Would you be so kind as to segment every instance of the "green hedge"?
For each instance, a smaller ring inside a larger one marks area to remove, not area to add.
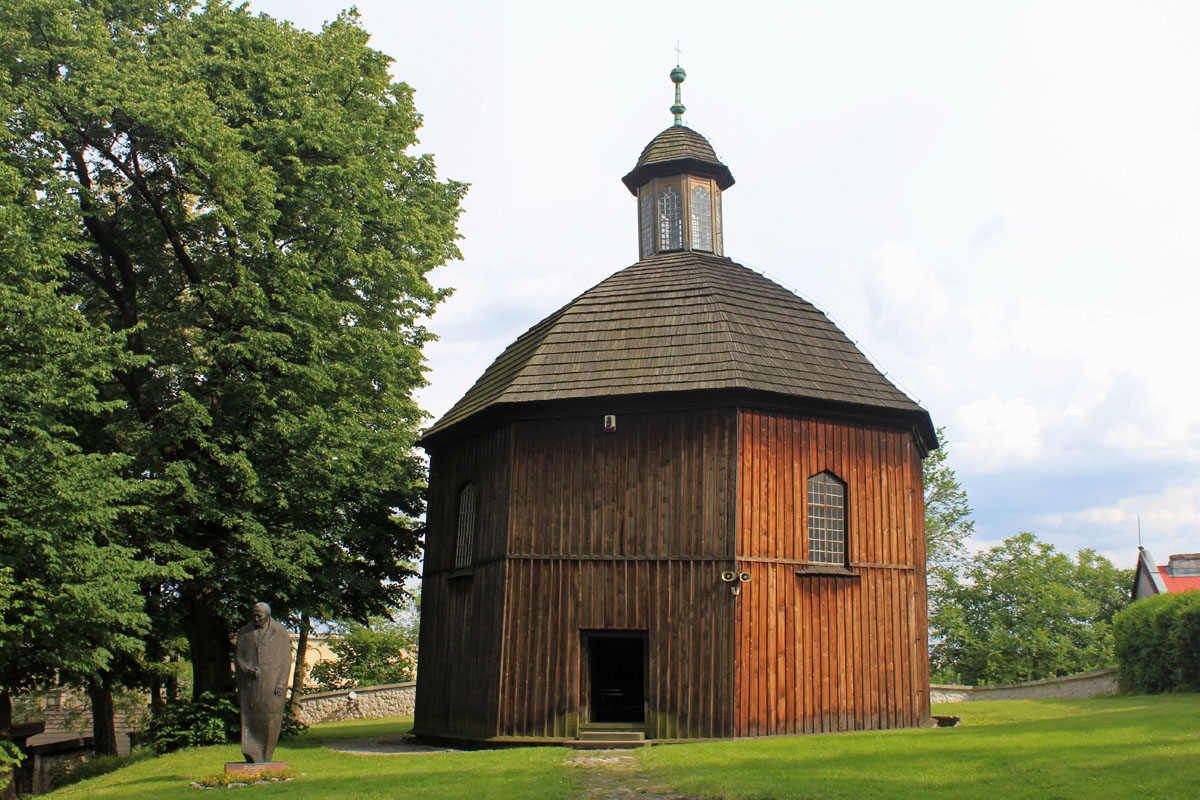
[[[1112,622],[1121,687],[1128,691],[1154,693],[1177,690],[1186,691],[1200,691],[1200,590],[1178,594],[1164,594],[1137,601],[1116,615]]]

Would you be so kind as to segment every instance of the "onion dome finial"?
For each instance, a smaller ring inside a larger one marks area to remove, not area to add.
[[[686,78],[686,71],[678,65],[670,71],[670,77],[675,86],[675,103],[671,106],[670,110],[674,117],[674,125],[683,125],[682,116],[686,109],[681,100],[681,84]]]

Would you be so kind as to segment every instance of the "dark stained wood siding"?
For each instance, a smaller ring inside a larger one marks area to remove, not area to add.
[[[431,454],[418,668],[419,686],[416,698],[414,731],[429,736],[487,738],[496,735],[502,614],[506,570],[504,559],[511,489],[511,430],[506,426]],[[467,480],[476,486],[477,498],[473,564],[468,575],[454,573],[459,491]]]
[[[738,599],[734,735],[763,735],[914,726],[929,716],[923,513],[920,455],[910,430],[742,408],[739,418],[738,568],[752,574]],[[847,557],[855,577],[822,577],[794,574],[807,563],[806,479],[824,470],[830,470],[847,484]]]
[[[733,408],[694,411],[618,414],[616,433],[604,433],[600,415],[513,423],[512,497],[504,621],[499,735],[573,738],[589,714],[583,639],[585,631],[645,631],[647,638],[647,735],[656,738],[732,735],[733,599],[719,574],[733,566],[736,431]]]

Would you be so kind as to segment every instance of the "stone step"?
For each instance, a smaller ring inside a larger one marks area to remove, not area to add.
[[[650,742],[643,740],[629,740],[619,741],[584,739],[579,739],[565,743],[569,746],[577,750],[610,750],[633,749],[649,746]]]
[[[612,742],[641,742],[645,740],[645,735],[643,731],[620,730],[610,730],[584,729],[579,732],[578,740],[583,741]]]

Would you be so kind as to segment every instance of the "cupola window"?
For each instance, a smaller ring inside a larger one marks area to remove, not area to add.
[[[682,208],[680,192],[676,186],[666,186],[659,195],[659,251],[678,250],[682,248]]]
[[[709,190],[706,186],[697,184],[691,188],[691,215],[692,249],[713,252],[712,210],[711,197]]]
[[[654,252],[653,199],[648,191],[640,196],[640,218],[639,222],[640,234],[641,256],[646,257]]]

